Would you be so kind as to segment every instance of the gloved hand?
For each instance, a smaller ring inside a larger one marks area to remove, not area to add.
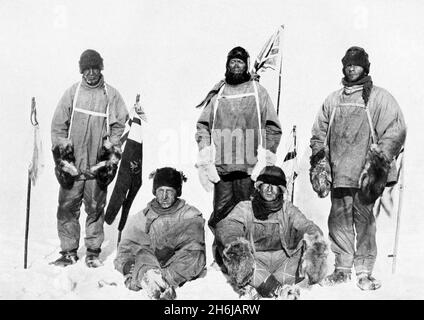
[[[253,249],[250,244],[246,239],[240,238],[228,244],[227,244],[223,252],[223,260],[224,264],[227,269],[230,280],[231,285],[236,288],[240,288],[246,286],[251,280],[253,276],[255,265],[254,257],[253,253]]]
[[[100,152],[99,158],[99,162],[95,166],[91,167],[87,175],[93,177],[95,177],[100,188],[106,189],[108,185],[112,182],[115,177],[118,168],[118,164],[121,158],[122,154],[120,147],[113,145],[109,140],[105,140]]]
[[[370,204],[375,202],[382,194],[386,185],[388,176],[390,169],[390,162],[376,144],[372,144],[367,154],[364,168],[360,176],[359,181],[359,185],[360,191],[358,192],[358,196],[361,201],[366,204]]]
[[[324,148],[314,155],[311,156],[310,161],[310,181],[312,185],[313,190],[317,193],[320,198],[325,198],[330,192],[332,185],[331,170]]]
[[[259,146],[258,149],[257,158],[258,160],[252,171],[251,175],[251,179],[255,182],[260,173],[266,165],[267,166],[274,166],[276,162],[276,154],[269,150],[265,149],[261,146]]]
[[[213,161],[213,147],[210,145],[203,148],[199,151],[197,161],[195,166],[198,170],[198,174],[200,182],[204,189],[208,192],[213,192],[214,184],[220,181],[220,178],[217,171]]]
[[[304,240],[306,247],[305,251],[302,258],[302,263],[300,271],[300,277],[308,277],[308,284],[311,285],[321,282],[324,278],[326,276],[328,267],[327,262],[327,258],[329,253],[328,246],[325,240],[321,234],[317,233],[312,235],[306,234],[304,236]]]
[[[176,297],[174,288],[167,283],[163,277],[161,271],[155,268],[156,269],[149,269],[144,275],[141,281],[141,286],[144,291],[145,289],[147,294],[151,299],[160,300],[172,300]]]
[[[141,288],[137,281],[136,277],[133,276],[134,267],[134,263],[133,261],[129,261],[124,265],[123,269],[124,279],[124,283],[127,288],[134,291],[139,291]]]
[[[61,186],[66,189],[71,189],[74,183],[75,179],[79,174],[78,170],[75,166],[75,162],[74,149],[71,140],[67,139],[61,139],[52,149],[53,156],[55,164],[55,174],[58,181]]]

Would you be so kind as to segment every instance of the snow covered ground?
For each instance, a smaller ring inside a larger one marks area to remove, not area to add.
[[[361,292],[353,282],[333,288],[314,287],[301,293],[301,299],[424,299],[424,277],[420,271],[424,258],[422,235],[424,220],[422,200],[424,171],[421,164],[424,158],[422,127],[424,92],[421,87],[424,26],[420,18],[424,5],[419,1],[373,1],[371,5],[364,1],[277,1],[133,1],[58,2],[38,1],[0,1],[0,127],[2,131],[0,161],[0,299],[146,299],[144,292],[131,292],[123,286],[122,276],[112,268],[116,251],[117,221],[111,226],[105,225],[106,238],[101,256],[106,265],[97,269],[88,269],[83,262],[85,251],[83,244],[85,212],[81,211],[82,230],[78,264],[63,269],[50,266],[49,262],[56,259],[60,249],[56,229],[56,214],[58,185],[54,175],[50,146],[50,123],[56,104],[65,89],[78,80],[78,59],[83,50],[94,47],[105,59],[105,80],[120,91],[129,108],[133,105],[136,94],[140,93],[149,120],[144,129],[144,152],[143,184],[129,214],[135,214],[152,198],[150,172],[160,166],[171,165],[184,171],[189,178],[183,189],[183,198],[201,210],[207,220],[212,209],[212,195],[202,191],[194,166],[197,151],[194,139],[195,123],[200,111],[193,108],[223,75],[227,51],[237,45],[245,47],[253,58],[280,24],[285,24],[282,97],[279,115],[285,131],[278,158],[283,160],[292,126],[297,124],[299,153],[299,176],[296,182],[295,204],[326,232],[330,199],[317,199],[308,182],[309,137],[311,125],[318,108],[328,94],[339,87],[341,75],[341,57],[350,45],[362,45],[370,55],[371,73],[375,84],[390,90],[402,108],[408,125],[405,164],[405,182],[396,273],[392,274],[392,257],[397,216],[380,215],[377,221],[377,240],[379,253],[374,274],[383,282],[382,288],[374,292]],[[23,269],[27,171],[32,148],[32,131],[29,120],[31,96],[36,96],[38,115],[44,147],[45,169],[32,191],[29,239],[28,269]],[[207,275],[176,290],[178,299],[238,299],[221,273],[212,266],[211,248],[212,234],[207,230]],[[260,80],[269,90],[272,97],[276,97],[271,76],[265,76]]]

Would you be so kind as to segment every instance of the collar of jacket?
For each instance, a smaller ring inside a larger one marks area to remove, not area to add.
[[[363,89],[363,85],[357,85],[349,87],[345,86],[343,90],[343,93],[347,95],[350,95],[356,92],[362,91]]]
[[[101,76],[98,83],[97,84],[92,86],[88,84],[84,78],[85,77],[82,77],[81,86],[87,89],[94,89],[103,87],[104,83],[104,78],[102,74]]]
[[[167,215],[175,213],[185,206],[185,200],[178,198],[177,199],[174,204],[170,207],[165,209],[160,206],[156,199],[157,198],[153,198],[148,204],[147,207],[152,210],[152,211],[158,215]]]

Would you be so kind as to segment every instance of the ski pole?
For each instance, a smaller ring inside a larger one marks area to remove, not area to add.
[[[24,256],[24,269],[28,268],[27,267],[28,246],[29,224],[30,210],[30,206],[31,186],[31,182],[30,173],[28,170],[28,176],[27,193],[27,197],[26,216],[25,237]]]
[[[396,270],[397,255],[399,238],[400,226],[400,218],[403,199],[404,183],[404,162],[405,152],[403,149],[403,154],[400,163],[400,176],[399,193],[399,197],[397,215],[396,227],[395,236],[395,241],[394,245],[393,254],[389,256],[393,257],[392,266],[392,274],[394,274]]]
[[[29,224],[30,210],[31,186],[31,176],[30,167],[28,170],[27,195],[26,216],[25,233],[24,254],[24,269],[27,269],[28,246]],[[38,125],[38,123],[36,113],[36,106],[35,97],[32,97],[31,104],[31,112],[30,119],[31,123],[34,127]]]
[[[294,155],[296,159],[295,158],[295,162],[297,158],[296,141],[296,125],[293,126],[293,131],[294,149]],[[291,201],[293,204],[294,202],[294,189],[296,174],[295,170],[293,170],[292,186]]]

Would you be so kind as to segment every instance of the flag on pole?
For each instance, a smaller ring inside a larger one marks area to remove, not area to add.
[[[122,206],[121,218],[117,230],[122,231],[125,225],[131,206],[136,195],[142,184],[142,165],[143,153],[142,120],[147,121],[144,111],[139,102],[140,95],[137,95],[136,102],[130,113],[130,117],[126,124],[126,128],[121,138],[121,142],[124,146],[121,160],[116,182],[105,214],[105,220],[109,225],[112,224]]]
[[[281,73],[281,48],[280,46],[281,42],[280,38],[284,27],[282,24],[278,29],[269,39],[265,44],[262,49],[259,53],[253,65],[252,73],[262,72],[268,69],[275,70],[279,67]]]
[[[291,132],[293,138],[289,140],[290,144],[287,150],[288,150],[283,161],[283,165],[282,166],[287,178],[287,187],[289,192],[291,196],[291,201],[294,202],[294,182],[298,175],[297,171],[298,171],[297,151],[296,130],[296,124]]]
[[[34,187],[36,183],[39,176],[42,172],[44,168],[44,160],[42,143],[40,134],[40,130],[38,122],[36,116],[36,104],[34,96],[31,103],[31,121],[33,128],[33,151],[28,170],[28,174],[31,181]]]
[[[276,72],[278,68],[278,90],[276,108],[277,114],[279,114],[280,101],[282,70],[282,43],[281,39],[283,33],[284,25],[281,25],[277,30],[268,40],[262,48],[257,57],[252,67],[251,73],[253,76],[258,75],[257,77],[259,80],[259,73],[262,73],[269,69],[270,69]]]

